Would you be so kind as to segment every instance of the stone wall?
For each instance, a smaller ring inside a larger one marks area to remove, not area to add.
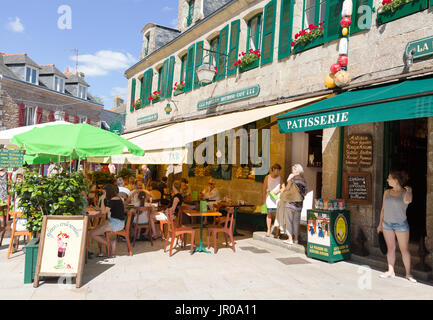
[[[259,84],[261,89],[260,96],[214,108],[211,112],[222,112],[233,111],[245,108],[252,104],[257,104],[274,99],[304,94],[325,89],[323,80],[329,72],[329,68],[338,58],[338,39],[320,46],[288,57],[282,60],[278,59],[280,5],[277,6],[273,62],[246,72],[236,74],[211,84],[174,97],[179,110],[176,114],[165,115],[164,108],[167,102],[162,101],[133,112],[127,111],[126,132],[153,126],[181,117],[206,115],[210,110],[197,111],[197,103],[201,100]],[[383,25],[379,27],[375,25],[376,13],[374,13],[371,29],[359,32],[350,37],[349,48],[349,62],[348,69],[352,76],[354,83],[402,73],[408,70],[404,68],[403,55],[407,42],[429,36],[433,34],[433,24],[431,24],[431,11],[426,10]],[[174,82],[178,82],[180,78],[181,63],[180,58],[191,44],[203,40],[205,44],[205,48],[209,48],[209,40],[218,34],[221,29],[235,20],[240,19],[241,30],[239,44],[239,51],[245,50],[247,33],[247,20],[251,14],[262,11],[267,1],[238,0],[210,19],[205,21],[160,51],[148,60],[144,60],[127,72],[130,87],[132,77],[139,78],[147,68],[154,68],[155,74],[152,90],[156,90],[158,81],[155,67],[161,65],[164,60],[171,56],[175,57],[176,61],[174,75]],[[302,18],[302,1],[297,1],[295,5],[293,35],[300,30]],[[416,60],[409,70],[413,71],[431,67],[431,59]],[[137,119],[158,112],[158,121],[137,126]],[[140,82],[136,81],[136,100],[140,94]],[[128,107],[131,98],[129,93],[128,98]]]
[[[427,159],[427,197],[426,202],[427,200],[426,213],[426,225],[427,235],[426,242],[427,248],[431,253],[433,250],[433,119],[431,116],[428,120],[428,136]]]
[[[74,115],[89,117],[92,125],[99,126],[100,118],[102,107],[91,104],[51,92],[31,87],[25,84],[21,84],[9,82],[4,78],[0,83],[1,88],[0,93],[0,108],[3,112],[2,119],[3,129],[10,129],[18,126],[18,112],[20,103],[30,106],[40,107],[43,109],[42,122],[48,122],[48,118],[50,110],[59,110],[68,113],[70,117],[70,122],[74,122]]]

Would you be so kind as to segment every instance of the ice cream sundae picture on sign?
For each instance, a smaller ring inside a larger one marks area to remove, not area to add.
[[[76,283],[78,287],[81,280],[81,276],[84,260],[85,262],[85,252],[87,224],[87,217],[81,216],[44,216],[39,246],[38,258],[35,275],[35,288],[38,285],[39,277],[57,277],[68,276],[77,278]]]

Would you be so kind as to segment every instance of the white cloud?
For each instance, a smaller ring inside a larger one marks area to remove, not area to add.
[[[177,28],[178,26],[178,20],[179,19],[176,18],[172,19],[170,23],[172,27]]]
[[[126,86],[125,88],[121,87],[113,87],[110,93],[112,97],[118,96],[122,96],[124,98],[126,97],[128,90],[128,89]]]
[[[93,54],[86,54],[78,56],[78,71],[83,73],[87,76],[103,76],[107,75],[111,71],[116,71],[125,70],[138,61],[134,56],[129,53],[124,54],[124,53],[107,50],[101,50]],[[71,56],[69,60],[75,61],[76,56]]]
[[[173,10],[174,8],[166,6],[165,5],[162,9],[163,12],[169,12]]]
[[[16,17],[15,16],[15,20],[14,18],[9,18],[9,22],[6,26],[7,29],[13,32],[15,32],[20,33],[24,31],[24,27],[22,23],[21,22],[20,18]]]

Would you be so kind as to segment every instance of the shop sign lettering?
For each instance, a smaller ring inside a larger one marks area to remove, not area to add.
[[[248,98],[254,97],[259,95],[260,90],[260,86],[256,85],[251,87],[233,92],[215,97],[204,100],[198,102],[197,107],[198,110],[202,110],[211,107],[213,107],[241,100]]]
[[[158,120],[158,113],[155,113],[150,115],[142,117],[141,117],[137,119],[137,125],[141,125],[141,124],[150,122]]]
[[[349,121],[349,112],[338,112],[336,113],[331,113],[324,115],[313,116],[287,120],[286,125],[287,123],[287,130],[303,129],[307,129],[312,130],[316,127],[320,127],[328,125],[342,125]]]
[[[412,41],[408,43],[405,50],[406,56],[408,56],[411,54],[414,59],[421,58],[429,55],[433,55],[433,36],[428,37],[424,38],[418,40]]]

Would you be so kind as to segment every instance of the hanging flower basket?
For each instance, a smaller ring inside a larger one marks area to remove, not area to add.
[[[140,108],[141,104],[141,99],[139,99],[133,102],[134,109],[135,108],[137,109]]]
[[[302,30],[296,34],[295,35],[295,39],[296,40],[292,41],[291,45],[295,52],[298,51],[295,49],[300,48],[307,49],[309,44],[315,45],[316,43],[316,39],[320,40],[320,39],[324,34],[324,23],[322,22],[318,25],[314,25],[310,24],[308,29]]]
[[[259,59],[260,57],[260,51],[258,50],[253,51],[255,50],[250,49],[248,54],[244,52],[243,51],[240,55],[239,53],[240,60],[239,58],[234,64],[234,66],[238,66],[242,69],[243,69],[249,66]]]
[[[154,91],[152,95],[147,99],[150,101],[158,101],[160,97],[160,91]]]
[[[185,85],[184,81],[179,82],[181,83],[175,83],[174,90],[175,94],[179,94],[184,92],[185,86]]]

